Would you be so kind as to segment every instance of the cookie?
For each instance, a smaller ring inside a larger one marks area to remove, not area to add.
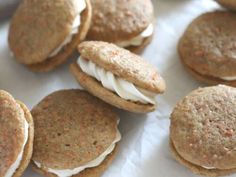
[[[99,177],[107,169],[115,157],[117,150],[117,144],[120,140],[121,136],[118,130],[117,126],[119,122],[118,116],[114,113],[111,106],[91,95],[85,91],[77,90],[62,90],[53,93],[46,97],[37,105],[33,108],[32,113],[35,123],[35,133],[34,150],[32,160],[34,168],[39,173],[49,177],[67,177],[71,176],[76,177]]]
[[[49,71],[57,67],[67,61],[68,59],[75,50],[77,45],[85,38],[89,28],[91,19],[91,5],[89,0],[55,0],[57,1],[46,0],[42,1],[38,0],[31,1],[29,0],[22,1],[12,19],[10,24],[9,35],[9,45],[10,49],[18,61],[19,62],[25,65],[30,69],[37,72],[44,72]]]
[[[191,170],[195,173],[202,175],[213,177],[227,175],[236,172],[236,134],[235,130],[236,126],[236,88],[222,85],[200,88],[192,92],[178,103],[171,114],[170,137],[170,148],[173,155],[176,160]]]
[[[8,93],[6,91],[0,90],[0,153],[0,176],[7,177],[20,177],[29,164],[32,154],[33,144],[34,130],[34,126],[32,117],[29,110],[24,104],[19,101],[17,101]]]
[[[190,24],[182,37],[179,42],[178,49],[181,60],[184,65],[187,69],[195,78],[208,84],[214,84],[212,85],[223,84],[232,86],[236,87],[236,33],[235,29],[236,25],[236,13],[228,11],[216,11],[203,14],[197,18]]]
[[[141,53],[146,46],[151,42],[152,37],[154,33],[154,20],[153,5],[151,0],[134,0],[130,1],[122,0],[91,0],[93,11],[91,27],[90,28],[87,36],[87,40],[104,41],[111,43],[114,43],[119,46],[127,49],[137,53]]]
[[[133,112],[142,113],[154,111],[156,108],[156,101],[155,99],[156,95],[165,91],[165,82],[154,67],[145,61],[140,57],[128,51],[110,43],[94,41],[84,42],[79,45],[78,50],[81,56],[79,58],[76,63],[71,65],[71,71],[82,87],[95,96],[110,104],[119,108]]]
[[[236,10],[236,1],[234,0],[216,0],[219,4],[227,8],[232,10]]]

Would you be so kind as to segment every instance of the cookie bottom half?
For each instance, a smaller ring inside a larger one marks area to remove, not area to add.
[[[177,152],[171,139],[169,141],[169,145],[172,156],[176,159],[175,160],[181,164],[189,169],[196,174],[205,176],[214,177],[225,176],[236,172],[236,168],[234,169],[221,170],[217,169],[206,169],[200,166],[195,165],[181,157],[178,152]]]

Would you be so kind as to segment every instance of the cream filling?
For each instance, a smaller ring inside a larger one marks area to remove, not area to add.
[[[155,101],[156,94],[143,89],[139,88],[132,83],[129,82],[120,78],[119,78],[112,73],[100,67],[94,63],[90,60],[88,60],[84,59],[80,56],[77,62],[83,72],[95,78],[99,81],[100,81],[103,86],[109,90],[113,91],[114,92],[122,98],[126,100],[128,100],[136,102],[140,102],[146,104],[150,103],[151,104],[156,104],[156,99]]]
[[[28,139],[28,133],[29,125],[27,121],[25,119],[24,126],[24,140],[22,148],[16,160],[10,167],[6,173],[4,177],[12,177],[13,175],[20,165],[20,163],[23,157],[24,149]]]
[[[59,177],[70,177],[76,174],[78,174],[82,171],[88,168],[91,168],[99,166],[105,159],[109,154],[111,154],[114,149],[115,149],[116,143],[120,141],[121,139],[121,135],[118,129],[117,130],[116,139],[115,139],[105,152],[104,152],[97,158],[93,160],[82,166],[72,169],[66,169],[60,170],[49,168],[47,168],[47,171],[56,175]],[[34,161],[34,162],[38,168],[41,168],[42,166],[40,162]]]
[[[204,168],[209,170],[213,169],[217,169],[215,167],[211,167],[201,166]]]
[[[86,4],[85,0],[76,0],[74,6],[75,4],[75,6],[78,11],[77,15],[76,16],[72,25],[72,29],[70,33],[60,45],[49,55],[49,59],[51,57],[53,57],[59,53],[62,49],[65,46],[71,42],[74,35],[78,33],[79,27],[81,23],[81,17],[80,15],[85,8],[86,8]]]
[[[152,35],[154,31],[154,27],[153,24],[150,24],[142,33],[130,40],[124,41],[122,41],[115,44],[121,47],[137,46],[140,46],[143,42],[144,39],[151,36]]]
[[[221,77],[219,78],[227,81],[236,81],[236,76],[231,76],[233,77]]]

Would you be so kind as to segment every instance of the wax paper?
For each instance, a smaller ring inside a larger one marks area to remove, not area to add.
[[[121,120],[119,127],[123,137],[117,157],[109,168],[102,177],[197,177],[193,173],[175,161],[170,154],[168,145],[169,135],[169,126],[170,122],[169,118],[172,111],[177,102],[194,89],[205,86],[196,81],[188,74],[180,63],[178,54],[176,48],[178,41],[189,23],[195,18],[204,12],[213,11],[220,8],[214,1],[210,0],[153,0],[155,7],[155,23],[156,29],[154,39],[142,55],[144,58],[157,67],[159,71],[166,81],[167,87],[166,93],[157,97],[158,107],[156,111],[148,114],[138,114],[130,113],[125,111],[117,110]],[[10,54],[7,42],[8,28],[9,23],[0,24],[0,88],[8,91],[16,98],[24,102],[30,108],[37,104],[43,97],[54,91],[61,89],[80,88],[68,69],[69,63],[58,69],[52,72],[40,74],[32,72],[22,65],[16,62],[14,58]],[[40,177],[30,166],[22,177]],[[231,176],[236,177],[236,175]]]

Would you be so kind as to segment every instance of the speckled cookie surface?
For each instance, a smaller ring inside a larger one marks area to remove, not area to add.
[[[88,33],[87,40],[98,40],[105,41],[113,43],[130,39],[135,37],[146,29],[153,21],[153,6],[151,0],[134,0],[130,1],[124,0],[91,0],[91,2],[93,9],[92,22],[91,27]]]
[[[165,88],[165,82],[157,71],[156,68],[151,65],[145,61],[140,57],[126,50],[109,43],[103,42],[99,42],[91,41],[89,42],[84,42],[80,44],[78,48],[79,52],[83,58],[88,59],[95,63],[99,66],[103,68],[108,71],[110,71],[117,76],[134,84],[142,88],[155,93],[160,93],[164,92]]]
[[[58,91],[51,94],[42,100],[37,106],[33,108],[32,113],[35,123],[35,132],[34,151],[32,160],[41,163],[44,167],[56,169],[72,169],[83,165],[93,160],[103,153],[112,143],[115,140],[117,131],[117,115],[114,113],[109,105],[94,97],[84,91],[76,90],[61,90],[63,91]]]
[[[109,90],[103,87],[100,82],[99,82],[94,78],[84,73],[78,65],[78,64],[74,63],[76,64],[72,64],[70,68],[72,73],[83,88],[95,96],[108,103],[116,107],[132,112],[141,113],[145,113],[154,111],[156,109],[156,105],[148,104],[137,103],[130,101],[124,99],[120,97],[116,94]]]
[[[0,91],[0,153],[0,162],[1,160],[0,167],[0,176],[4,176],[6,172],[10,167],[12,164],[16,159],[21,150],[22,145],[24,140],[24,113],[20,107],[16,102],[12,96],[7,93],[3,91]],[[1,163],[4,162],[6,163]]]
[[[86,0],[86,8],[81,14],[81,25],[80,25],[78,33],[74,35],[72,41],[64,47],[63,48],[56,56],[49,58],[44,61],[40,63],[28,65],[26,66],[33,71],[38,72],[46,72],[51,70],[55,68],[63,63],[68,60],[75,50],[78,44],[85,39],[87,33],[90,26],[91,17],[92,15],[90,1],[88,0]]]
[[[67,1],[63,0],[58,0],[54,2],[48,0],[44,1],[37,0],[33,1],[24,0],[20,5],[15,14],[11,22],[9,32],[9,44],[10,48],[13,52],[18,61],[29,66],[32,70],[41,71],[47,71],[57,66],[65,61],[73,52],[79,42],[84,39],[87,33],[90,24],[91,16],[91,8],[90,1],[86,0],[87,7],[86,8],[81,15],[81,19],[82,23],[80,27],[77,35],[75,35],[71,42],[66,46],[55,56],[49,59],[48,57],[52,52],[55,49],[64,41],[66,37],[70,34],[73,22],[77,14],[77,10],[74,4],[76,0],[71,0]]]
[[[236,1],[234,0],[217,0],[218,3],[227,8],[231,9],[236,10]]]
[[[219,170],[230,170],[234,171],[236,168],[236,153],[235,149],[236,145],[236,135],[235,131],[236,119],[236,88],[220,85],[218,86],[201,88],[192,92],[177,104],[171,116],[170,138],[176,151],[179,155],[182,158],[186,161],[197,166],[213,167]]]
[[[181,59],[187,66],[196,72],[202,75],[210,76],[219,78],[220,77],[229,77],[236,76],[236,37],[236,33],[235,29],[236,25],[236,14],[232,12],[228,11],[217,11],[204,14],[195,19],[189,26],[183,36],[180,40],[178,48]]]
[[[32,152],[33,136],[33,125],[32,118],[27,108],[22,104],[18,104],[14,98],[8,93],[4,91],[0,90],[0,153],[0,176],[4,176],[10,167],[16,160],[18,156],[21,151],[24,140],[24,121],[26,120],[29,124],[29,137],[26,145],[24,149],[23,159],[22,159],[19,167],[15,173],[14,173],[13,177],[21,176],[23,172],[27,166],[30,160]]]

